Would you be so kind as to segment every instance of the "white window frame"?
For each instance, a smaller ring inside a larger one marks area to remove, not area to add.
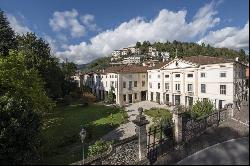
[[[168,90],[169,90],[169,83],[165,83],[165,89]]]
[[[226,95],[226,85],[220,85],[220,94],[225,95]]]
[[[193,84],[188,84],[187,83],[187,88],[188,92],[193,92]],[[191,85],[191,89],[189,86]]]
[[[200,75],[201,78],[206,78],[206,73],[205,72],[201,72]],[[204,74],[204,76],[201,75]]]
[[[206,93],[206,84],[201,84],[201,89],[201,93]],[[204,85],[204,91],[202,91],[203,89],[202,88],[203,86],[202,85]]]

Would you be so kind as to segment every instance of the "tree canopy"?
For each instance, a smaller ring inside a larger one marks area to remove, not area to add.
[[[11,28],[3,11],[0,8],[0,56],[4,56],[8,55],[9,49],[15,49],[17,46],[16,38],[15,37],[15,33]]]

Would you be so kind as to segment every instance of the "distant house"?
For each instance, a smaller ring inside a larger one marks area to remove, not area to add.
[[[121,56],[122,55],[122,51],[120,50],[115,50],[112,52],[112,56],[116,58]]]
[[[140,57],[132,56],[131,57],[127,57],[123,59],[122,63],[125,64],[139,64],[140,62]]]
[[[137,55],[141,54],[141,52],[139,48],[132,47],[128,47],[128,48],[132,54],[137,54]]]

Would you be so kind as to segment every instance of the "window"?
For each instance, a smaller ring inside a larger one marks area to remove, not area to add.
[[[226,73],[220,73],[220,77],[226,77]]]
[[[151,89],[152,87],[152,83],[150,81],[149,85]]]
[[[145,78],[145,75],[143,75],[142,78]]]
[[[126,82],[123,82],[123,88],[126,88]]]
[[[110,77],[111,79],[111,74]]]
[[[106,82],[106,88],[107,86],[107,80]]]
[[[142,87],[146,86],[145,85],[145,81],[142,81]]]
[[[160,74],[158,74],[158,78],[160,78]]]
[[[115,88],[117,88],[117,81],[115,81]]]
[[[135,100],[137,100],[137,93],[135,93],[134,96]]]
[[[188,92],[192,92],[193,90],[193,84],[188,84],[188,88],[187,86]]]
[[[226,96],[226,85],[220,85],[220,94],[225,94]]]
[[[165,75],[165,78],[169,78],[169,75]]]
[[[151,79],[151,75],[149,75],[150,80]]]
[[[205,77],[207,75],[205,73],[201,73],[201,77]]]
[[[107,74],[106,77],[107,79]]]
[[[127,102],[126,101],[126,95],[123,95],[123,101]]]
[[[160,83],[158,83],[158,89],[160,89]]]
[[[201,84],[201,93],[206,93],[206,85],[205,84]]]
[[[129,90],[132,90],[132,81],[129,81]]]
[[[176,74],[175,77],[178,78],[180,77],[180,74]]]
[[[114,81],[111,81],[110,83],[110,87],[114,87]]]
[[[192,78],[193,76],[193,74],[188,74],[187,76],[188,78]]]
[[[175,84],[175,87],[176,91],[180,91],[180,84]]]
[[[134,81],[134,87],[137,87],[137,81]]]
[[[117,75],[115,75],[115,78],[117,78]]]
[[[165,83],[165,89],[168,90],[169,90],[169,83]]]

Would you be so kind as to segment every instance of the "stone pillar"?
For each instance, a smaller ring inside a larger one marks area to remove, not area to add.
[[[141,108],[138,108],[139,115],[137,115],[135,120],[133,120],[133,122],[136,126],[136,133],[138,136],[139,142],[138,140],[139,148],[139,159],[140,161],[144,159],[145,157],[146,159],[147,153],[147,134],[146,125],[150,123],[149,122],[143,114],[142,116],[143,108],[139,107]]]
[[[172,121],[173,119],[174,127],[174,135],[176,143],[178,143],[182,142],[182,117],[180,113],[179,112],[178,108],[176,106],[174,109],[173,116]]]

